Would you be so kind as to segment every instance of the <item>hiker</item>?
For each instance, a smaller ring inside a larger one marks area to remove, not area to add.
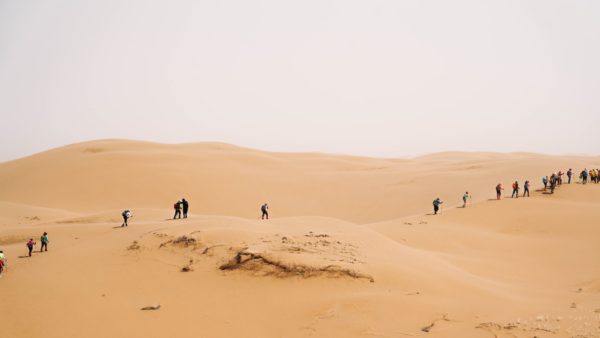
[[[548,176],[544,176],[542,179],[542,181],[544,185],[544,192],[547,188],[547,186],[549,182],[549,180]]]
[[[529,191],[530,185],[530,183],[527,179],[524,184],[524,192],[523,196],[524,198],[526,194],[528,198],[529,196],[530,198],[530,189]]]
[[[181,213],[182,201],[180,200],[178,200],[174,205],[175,212],[173,218],[174,219],[178,218],[181,219]]]
[[[40,238],[41,245],[40,252],[45,251],[47,252],[48,250],[48,246],[49,240],[47,232],[44,232],[42,236]]]
[[[597,177],[595,169],[591,169],[593,170],[590,170],[590,174],[591,182],[596,183]]]
[[[587,183],[587,179],[588,175],[587,169],[585,169],[581,172],[580,177],[582,180],[582,184],[586,184]]]
[[[553,174],[550,179],[550,193],[553,194],[557,183],[557,179],[555,175]]]
[[[187,218],[188,211],[189,209],[189,205],[188,201],[184,198],[181,199],[182,204],[183,216],[184,219]]]
[[[6,268],[6,259],[3,250],[0,250],[0,275]]]
[[[268,210],[268,205],[269,204],[265,203],[261,206],[261,210],[262,214],[261,219],[265,219],[265,216],[268,221],[269,217]]]
[[[568,171],[567,170],[568,184],[571,184],[572,173],[572,169],[570,167]]]
[[[561,171],[559,171],[557,175],[557,185],[562,185],[562,177],[564,173]]]
[[[122,213],[123,220],[122,227],[124,227],[128,226],[128,219],[132,217],[130,210],[124,210]]]
[[[519,190],[519,186],[518,181],[515,181],[512,186],[513,189],[512,194],[512,198],[518,198]]]
[[[496,190],[497,200],[500,200],[501,198],[501,196],[502,192],[500,191],[505,190],[502,187],[501,183],[500,183],[496,186]]]
[[[462,198],[463,202],[463,208],[466,208],[467,199],[470,199],[471,197],[468,192],[465,192],[465,193]]]
[[[439,199],[441,198],[437,197],[433,202],[434,215],[438,215],[436,214],[438,213],[440,204],[444,203]]]
[[[30,239],[26,244],[27,247],[29,251],[28,255],[29,255],[30,258],[32,256],[32,252],[36,243],[33,239],[34,238],[30,238]]]

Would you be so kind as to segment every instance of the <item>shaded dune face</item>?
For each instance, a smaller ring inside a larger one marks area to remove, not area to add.
[[[600,167],[598,157],[554,157],[531,154],[445,153],[410,159],[381,159],[331,155],[269,153],[222,144],[165,145],[130,141],[97,141],[68,146],[0,165],[0,246],[9,256],[8,271],[0,279],[0,337],[67,337],[84,335],[88,337],[169,337],[176,335],[216,337],[402,337],[406,336],[463,337],[595,337],[600,335],[600,252],[597,247],[600,230],[600,185],[563,184],[553,196],[540,191],[541,177],[559,170]],[[514,179],[532,181],[531,198],[495,200],[494,185],[503,182],[506,196]],[[49,251],[26,257],[24,241],[45,231],[50,235]],[[173,220],[172,203],[183,197],[190,201],[190,219]],[[440,215],[430,215],[431,201],[438,196],[444,201]],[[134,215],[128,227],[121,227],[120,212],[127,207]],[[268,201],[272,219],[260,221],[260,205]],[[474,197],[463,210],[461,197],[467,190]]]

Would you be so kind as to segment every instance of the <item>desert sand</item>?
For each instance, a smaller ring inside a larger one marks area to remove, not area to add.
[[[524,153],[443,153],[409,159],[383,159],[308,153],[273,153],[214,143],[173,145],[117,140],[107,140],[76,144],[0,164],[0,247],[8,256],[8,270],[0,277],[0,337],[266,337],[600,337],[600,184],[562,184],[553,196],[540,191],[541,177],[558,170],[600,168],[600,157],[552,156]],[[495,201],[494,186],[502,182],[509,196],[511,181],[532,181],[532,197]],[[49,251],[26,257],[25,241],[32,237],[38,241],[44,230],[50,234]],[[190,201],[190,218],[172,221],[172,203],[183,197]],[[439,215],[431,215],[431,201],[438,196],[445,202]],[[131,209],[134,216],[127,228],[121,227],[121,210]],[[260,204],[269,202],[271,220],[260,221]],[[460,208],[465,190],[473,196],[467,208]]]

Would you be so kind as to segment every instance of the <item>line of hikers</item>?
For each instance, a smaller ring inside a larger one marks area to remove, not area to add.
[[[41,246],[39,252],[48,252],[49,237],[47,232],[44,232],[40,239]],[[0,275],[6,270],[7,264],[7,259],[3,250],[0,250]],[[28,256],[31,257],[36,243],[32,237],[26,242],[26,246],[28,250]]]
[[[562,184],[562,177],[566,174],[559,170],[558,173],[553,173],[550,177],[546,176],[542,177],[542,182],[544,186],[544,192],[549,188],[552,195],[556,187]],[[600,183],[600,169],[593,169],[589,170],[585,169],[581,171],[579,178],[583,185],[587,183],[589,177],[590,181],[594,183]],[[187,218],[189,207],[189,203],[184,197],[174,204],[175,213],[173,219]],[[40,238],[41,245],[40,252],[48,251],[49,238],[46,231]],[[121,227],[127,227],[129,219],[133,216],[130,210],[125,210],[122,212],[123,222]],[[6,258],[4,252],[0,249],[0,275],[6,270]],[[267,203],[260,206],[261,214],[261,219],[269,219],[269,207]],[[443,202],[438,196],[433,202],[433,214],[437,215]],[[520,189],[519,181],[515,181],[512,185],[512,198],[518,198]],[[523,187],[523,197],[530,197],[530,180],[525,180]],[[32,237],[26,244],[28,251],[28,256],[31,257],[36,243]],[[503,188],[501,182],[495,187],[497,200],[501,199],[502,192]],[[467,202],[472,198],[468,191],[462,197],[463,204],[461,208],[466,208]],[[570,184],[573,176],[573,170],[570,168],[566,173],[568,179],[567,183]]]
[[[173,219],[182,219],[182,215],[185,220],[188,216],[189,207],[189,203],[184,197],[175,203],[173,207],[175,211]],[[130,210],[126,209],[122,213],[123,222],[121,227],[127,227],[129,219],[133,216]],[[267,202],[260,206],[261,214],[261,219],[269,219],[269,215],[268,210],[269,208]]]
[[[568,179],[568,184],[571,184],[573,174],[573,170],[570,168],[566,173],[559,171],[549,176],[542,177],[542,182],[544,186],[544,192],[550,187],[550,194],[553,194],[556,187],[562,185],[564,175],[566,174]],[[600,169],[594,169],[590,170],[584,169],[579,176],[583,184],[587,184],[588,177],[590,177],[591,182],[600,183]],[[511,198],[518,198],[521,187],[517,179],[512,184],[512,191]],[[525,180],[523,187],[523,193],[522,197],[530,197],[530,190],[531,184],[529,180]],[[443,201],[438,197],[433,202],[433,214],[437,215]],[[501,200],[503,188],[501,183],[498,183],[495,188],[497,200]],[[467,202],[471,197],[468,191],[462,197],[463,203],[462,208],[466,208]]]
[[[588,180],[588,176],[591,182],[596,184],[600,183],[600,169],[592,169],[588,171],[589,170],[585,169],[580,173],[580,179],[582,180],[582,184],[587,184]]]
[[[41,247],[40,248],[40,253],[45,251],[46,253],[48,250],[49,239],[47,231],[46,233],[45,231],[42,236],[40,238]],[[32,239],[34,238],[30,238],[26,245],[28,249],[28,256],[31,257],[34,248],[37,243]]]

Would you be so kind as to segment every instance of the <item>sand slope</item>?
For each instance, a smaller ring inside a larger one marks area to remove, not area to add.
[[[600,167],[600,158],[559,157],[525,154],[445,153],[409,160],[378,159],[316,154],[287,154],[262,152],[221,144],[166,145],[127,141],[96,141],[68,146],[0,165],[0,200],[31,205],[82,212],[97,212],[109,209],[136,208],[170,208],[176,199],[186,197],[191,203],[191,212],[252,218],[257,217],[259,205],[267,201],[271,203],[273,213],[279,217],[296,216],[327,216],[354,222],[365,223],[392,219],[428,211],[432,199],[438,196],[452,204],[458,204],[464,191],[469,190],[476,202],[494,195],[493,190],[498,181],[507,184],[515,179],[532,181],[535,187],[541,185],[541,175],[572,166],[576,168],[594,165]]]
[[[537,185],[538,177],[553,170],[599,165],[599,158],[545,156],[530,154],[443,153],[410,160],[377,159],[311,154],[267,153],[220,144],[164,145],[124,141],[99,141],[65,147],[0,165],[0,246],[9,256],[9,271],[0,280],[0,337],[169,337],[175,335],[211,337],[395,337],[418,336],[445,337],[600,337],[600,254],[598,250],[600,185],[564,185],[552,196],[535,191],[529,199],[489,201],[496,183],[529,177]],[[23,239],[37,237],[46,230],[51,236],[50,252],[21,258],[26,253]],[[190,219],[170,221],[172,202],[183,195],[192,202]],[[275,218],[267,222],[257,220],[257,207],[268,200]],[[437,195],[446,200],[441,216],[428,215],[430,202]],[[119,212],[127,206],[135,215],[129,228],[120,228]],[[474,194],[473,204],[464,209],[456,208],[465,189]],[[139,309],[160,304],[157,312]]]

